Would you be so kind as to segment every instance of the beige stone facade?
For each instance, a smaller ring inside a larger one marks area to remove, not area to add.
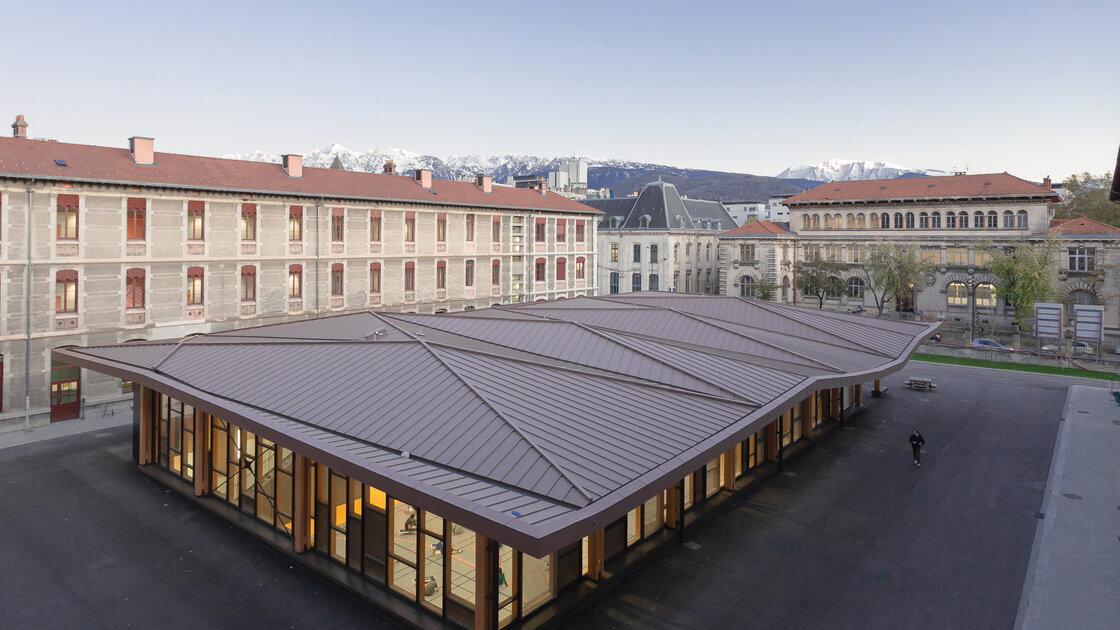
[[[0,353],[4,366],[0,431],[47,423],[51,417],[52,378],[51,349],[165,338],[370,309],[429,313],[488,307],[493,305],[595,294],[595,213],[517,208],[311,198],[300,196],[169,190],[164,188],[8,178],[0,180],[0,272],[4,281],[0,305]],[[132,396],[123,382],[81,370],[76,391],[53,388],[56,398],[73,398],[79,415],[92,406],[127,406]],[[24,384],[30,343],[30,398]],[[30,268],[30,321],[28,328],[26,278]],[[31,234],[27,229],[29,187],[32,206]],[[535,239],[537,222],[544,223],[544,240]],[[577,279],[576,268],[589,271]]]

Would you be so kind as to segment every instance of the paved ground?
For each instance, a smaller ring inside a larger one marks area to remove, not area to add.
[[[701,549],[673,549],[571,624],[581,628],[828,628],[832,629],[1011,628],[1014,624],[1067,387],[1075,379],[914,362],[883,384],[891,387],[886,404],[874,405],[771,482],[689,536]],[[917,426],[927,439],[921,470],[913,467],[907,436]],[[930,393],[907,390],[901,382],[911,374],[932,376],[939,387]]]
[[[574,628],[692,628],[701,627],[822,628],[1009,628],[1014,624],[1066,390],[1075,379],[915,363],[890,381],[889,400],[871,407],[764,487],[689,535],[699,550],[672,549],[569,625]],[[322,579],[136,472],[130,461],[130,427],[124,425],[0,450],[0,619],[4,628],[141,627],[235,628],[240,627],[392,627],[376,614]],[[917,425],[928,439],[922,469],[913,468],[905,437]],[[929,394],[906,390],[900,383],[909,374],[931,375],[940,387]]]

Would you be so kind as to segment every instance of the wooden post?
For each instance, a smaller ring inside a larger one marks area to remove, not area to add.
[[[589,535],[588,540],[588,578],[594,581],[599,580],[604,568],[604,544],[605,538],[603,529]]]
[[[767,460],[775,462],[778,458],[778,447],[779,441],[778,426],[779,418],[766,425]]]
[[[830,405],[831,409],[830,416],[833,420],[840,417],[840,388],[832,388],[830,391]]]
[[[311,549],[311,533],[310,528],[311,508],[311,491],[313,482],[310,478],[310,472],[309,459],[297,453],[294,457],[293,482],[293,537],[294,549],[298,554]]]
[[[682,503],[683,495],[683,480],[671,486],[667,489],[666,522],[666,528],[673,529],[677,527],[680,514],[680,507]]]
[[[210,414],[194,409],[194,453],[195,457],[194,468],[194,492],[196,496],[203,496],[209,494],[211,490],[211,477],[210,472],[211,466],[210,437]]]
[[[154,460],[152,450],[154,421],[153,416],[153,391],[147,387],[142,387],[141,394],[139,437],[139,455],[138,464],[142,466],[149,464]]]
[[[862,384],[855,384],[854,388],[853,404],[862,404]]]
[[[491,539],[476,533],[475,552],[475,630],[497,630],[497,624],[498,610],[496,605],[498,592],[497,585],[497,546]]]
[[[877,378],[874,382],[874,388],[872,392],[873,397],[877,397],[881,395],[881,391],[880,380]]]
[[[734,448],[726,452],[721,455],[721,462],[720,460],[722,482],[721,487],[726,490],[734,490],[735,480],[735,465]],[[739,444],[736,444],[735,448],[739,448]]]

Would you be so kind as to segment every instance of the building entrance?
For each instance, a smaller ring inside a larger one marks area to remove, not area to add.
[[[51,377],[50,406],[51,413],[50,418],[51,422],[73,419],[80,416],[80,368],[75,366],[52,360]]]

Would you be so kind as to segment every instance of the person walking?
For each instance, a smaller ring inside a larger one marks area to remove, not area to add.
[[[908,439],[912,447],[915,467],[920,467],[921,465],[920,461],[921,449],[925,442],[924,438],[920,432],[916,428]]]

